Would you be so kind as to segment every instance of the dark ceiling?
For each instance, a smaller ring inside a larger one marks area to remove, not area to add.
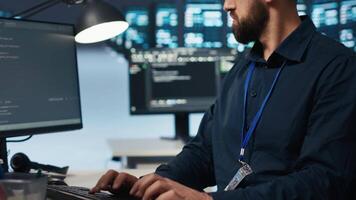
[[[64,3],[60,3],[41,12],[27,19],[55,22],[75,24],[76,20],[78,19],[83,8],[83,5],[67,5]],[[47,1],[45,0],[0,0],[0,11],[5,11],[10,13],[15,14],[34,6],[38,4]],[[107,2],[116,7],[119,8],[119,0],[110,0],[104,2]]]

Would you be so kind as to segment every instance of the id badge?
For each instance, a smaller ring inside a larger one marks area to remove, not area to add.
[[[227,191],[234,190],[241,182],[245,177],[253,173],[253,172],[252,168],[246,163],[241,161],[239,162],[243,165],[242,166],[237,172],[229,183],[224,190]]]

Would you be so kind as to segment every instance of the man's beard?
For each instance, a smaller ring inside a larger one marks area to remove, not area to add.
[[[259,39],[266,26],[267,22],[269,18],[269,14],[267,9],[265,5],[259,1],[255,1],[254,5],[252,7],[251,11],[255,13],[251,13],[249,17],[246,18],[241,20],[237,17],[236,21],[237,25],[233,25],[233,32],[235,37],[237,41],[243,44],[248,44],[249,42],[256,41]]]

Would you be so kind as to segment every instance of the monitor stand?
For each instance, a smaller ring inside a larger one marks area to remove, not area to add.
[[[6,138],[4,137],[0,137],[0,160],[1,158],[3,162],[2,167],[4,171],[4,172],[8,172],[8,158],[7,151]]]
[[[173,138],[165,137],[161,137],[161,139],[166,140],[181,140],[185,143],[187,143],[191,138],[189,132],[189,113],[176,113],[175,115],[174,113],[175,129],[175,135]]]

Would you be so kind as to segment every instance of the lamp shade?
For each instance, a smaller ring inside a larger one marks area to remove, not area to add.
[[[79,43],[93,43],[103,41],[109,39],[118,35],[125,31],[128,27],[128,23],[125,21],[123,16],[120,11],[105,2],[101,0],[87,0],[87,4],[85,9],[83,13],[79,19],[76,26],[76,32],[75,41]]]

